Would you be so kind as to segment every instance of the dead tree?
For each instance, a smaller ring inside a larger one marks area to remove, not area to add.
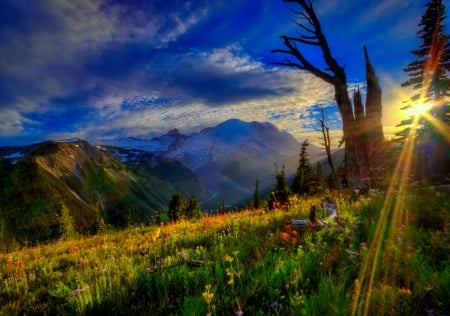
[[[336,101],[343,123],[343,140],[345,147],[348,177],[354,186],[358,184],[362,178],[372,178],[374,172],[382,159],[384,137],[381,122],[381,90],[374,69],[369,59],[365,45],[364,52],[366,67],[367,97],[365,108],[364,120],[356,119],[348,92],[347,80],[344,67],[340,66],[333,56],[317,16],[313,8],[312,0],[282,0],[298,4],[302,11],[292,10],[299,18],[295,23],[301,28],[298,37],[280,36],[286,48],[273,50],[273,52],[286,54],[295,58],[295,62],[288,58],[275,64],[301,69],[310,73],[330,84],[334,87]],[[323,70],[309,61],[303,54],[298,45],[316,46],[321,52],[327,68]]]
[[[331,153],[331,143],[329,133],[329,127],[326,123],[323,109],[324,108],[320,107],[321,111],[321,119],[319,120],[321,128],[323,143],[320,144],[323,145],[326,152],[328,165],[329,165],[334,183],[339,190],[342,186],[338,180]]]

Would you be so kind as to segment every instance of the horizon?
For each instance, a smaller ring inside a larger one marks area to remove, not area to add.
[[[49,140],[78,138],[99,144],[127,137],[151,138],[163,135],[174,128],[188,135],[232,118],[248,121],[268,122],[291,134],[300,142],[307,138],[313,145],[319,142],[318,124],[319,106],[324,107],[335,148],[342,134],[340,116],[336,106],[332,87],[311,75],[303,72],[273,65],[286,57],[281,54],[273,54],[270,50],[284,47],[279,35],[295,35],[298,28],[292,21],[295,17],[289,9],[297,7],[277,0],[264,0],[258,7],[249,1],[220,1],[212,5],[208,1],[159,3],[136,0],[125,4],[114,0],[83,0],[79,2],[45,0],[31,5],[16,1],[5,1],[0,4],[0,136],[0,145],[24,145]],[[341,65],[345,65],[350,92],[358,86],[365,93],[363,44],[367,45],[369,55],[383,90],[383,127],[388,139],[402,119],[401,103],[410,93],[399,85],[407,78],[402,69],[415,57],[409,52],[418,47],[417,30],[425,1],[384,0],[367,2],[362,0],[347,2],[315,0],[314,5],[333,54]],[[320,58],[308,47],[307,57],[320,64]]]

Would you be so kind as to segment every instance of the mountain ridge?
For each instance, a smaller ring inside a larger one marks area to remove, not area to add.
[[[48,141],[27,146],[13,147],[0,147],[0,197],[2,202],[0,206],[0,239],[9,242],[29,242],[34,243],[45,240],[60,238],[64,225],[62,215],[65,209],[73,222],[74,231],[83,233],[96,232],[102,222],[118,227],[123,227],[132,224],[152,221],[157,211],[165,211],[170,197],[179,192],[188,195],[201,195],[203,189],[194,174],[180,163],[167,158],[161,159],[147,152],[133,151],[137,159],[126,165],[116,154],[119,149],[111,147],[94,146],[83,140],[68,141]]]
[[[37,234],[37,240],[57,237],[61,224],[54,218],[59,218],[62,205],[68,208],[77,232],[95,231],[102,220],[115,226],[123,226],[134,223],[151,221],[157,211],[165,212],[172,195],[179,192],[187,197],[193,195],[197,196],[206,210],[216,209],[224,203],[228,208],[249,202],[258,177],[261,193],[274,185],[275,169],[284,166],[288,177],[294,173],[298,163],[300,144],[293,136],[270,123],[248,122],[234,119],[186,136],[174,128],[164,135],[150,139],[140,138],[121,139],[115,144],[93,145],[84,140],[76,138],[56,141],[47,141],[26,146],[0,146],[1,197],[4,202],[0,208],[0,220],[8,235],[28,239]],[[45,213],[49,218],[44,226],[37,225]],[[15,226],[28,228],[17,231],[13,231]],[[21,213],[21,223],[13,219]],[[318,155],[318,148],[309,146]]]
[[[161,136],[150,139],[137,141],[129,139],[126,143],[122,140],[115,145],[138,148],[152,152],[160,156],[167,157],[179,161],[192,170],[204,186],[206,191],[202,199],[204,207],[213,208],[225,201],[227,205],[231,206],[249,199],[253,191],[256,178],[258,178],[262,188],[267,188],[273,184],[275,169],[285,165],[287,175],[295,173],[298,162],[298,156],[301,145],[292,135],[285,131],[281,131],[272,123],[255,121],[247,122],[237,119],[229,119],[213,127],[208,127],[189,135],[183,135],[177,130],[173,130]],[[310,161],[315,161],[319,159],[319,148],[309,145]]]

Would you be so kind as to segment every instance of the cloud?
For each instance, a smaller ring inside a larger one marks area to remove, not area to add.
[[[268,66],[262,60],[267,57],[254,57],[253,45],[262,40],[267,47],[269,38],[277,39],[277,28],[265,25],[273,22],[273,9],[281,7],[268,0],[255,10],[254,4],[238,1],[183,1],[49,0],[35,1],[31,5],[21,1],[5,0],[0,5],[0,66],[0,117],[10,120],[0,126],[3,135],[22,135],[26,133],[41,137],[65,138],[70,135],[99,141],[135,135],[159,135],[175,127],[190,133],[233,117],[249,121],[271,121],[300,138],[306,125],[299,118],[311,104],[328,107],[333,104],[334,92],[332,87],[311,75],[295,70]],[[246,19],[249,13],[259,16],[260,20]],[[287,22],[283,20],[280,24],[283,28]],[[255,33],[253,23],[258,24]],[[315,118],[311,115],[310,125]]]
[[[385,18],[389,15],[396,15],[412,5],[414,2],[418,3],[418,1],[391,0],[384,0],[380,1],[373,1],[361,15],[360,17],[363,23],[369,23]],[[397,15],[401,19],[402,15]]]
[[[14,136],[19,134],[23,132],[25,124],[33,123],[33,121],[23,116],[17,111],[0,109],[0,134],[4,137]]]
[[[178,1],[179,6],[149,3],[144,2],[140,5],[131,6],[122,2],[87,0],[74,1],[66,0],[44,0],[30,3],[6,0],[2,5],[2,18],[14,12],[14,19],[3,19],[0,32],[0,66],[2,70],[0,80],[5,83],[2,91],[13,97],[36,98],[35,103],[44,103],[41,98],[62,96],[76,89],[89,90],[101,85],[105,79],[102,72],[89,67],[96,61],[109,56],[109,61],[121,64],[124,60],[133,61],[133,56],[119,54],[117,59],[112,58],[108,51],[136,52],[133,48],[140,47],[144,41],[148,47],[162,47],[184,33],[205,14],[205,5],[198,2],[196,9],[183,1]],[[134,64],[111,68],[116,71],[123,70],[128,66],[132,70],[140,65]],[[11,106],[16,100],[11,100],[10,104],[1,104],[2,107]],[[168,18],[160,13],[170,11]]]

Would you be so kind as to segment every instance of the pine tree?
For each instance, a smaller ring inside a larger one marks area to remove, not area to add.
[[[432,102],[432,106],[428,113],[442,126],[450,126],[450,105],[445,100],[450,94],[450,80],[449,76],[450,66],[450,54],[449,35],[444,33],[445,29],[443,22],[445,18],[445,6],[442,0],[431,0],[425,5],[426,9],[419,24],[418,38],[422,41],[419,48],[411,52],[417,59],[409,64],[404,70],[409,78],[401,87],[410,87],[414,88],[414,94],[403,109],[410,109],[416,103]],[[409,136],[415,136],[415,144],[418,149],[418,164],[426,169],[421,172],[428,177],[433,177],[433,173],[442,175],[450,171],[450,145],[443,135],[442,128],[438,129],[434,127],[437,123],[432,123],[424,116],[419,117],[412,117],[401,122],[398,126],[405,128],[396,135],[402,140]]]
[[[60,203],[58,212],[59,232],[63,237],[67,238],[71,238],[76,236],[76,232],[74,226],[74,220],[65,204],[64,203]]]
[[[255,183],[255,187],[252,202],[252,208],[255,209],[259,209],[261,205],[259,197],[259,179],[257,178]]]
[[[439,100],[449,95],[450,89],[448,73],[450,66],[450,56],[449,35],[444,33],[445,28],[443,22],[446,18],[445,13],[445,6],[442,0],[432,0],[425,5],[426,10],[421,19],[419,26],[420,30],[417,32],[418,38],[423,41],[419,48],[411,52],[417,59],[407,65],[408,66],[404,69],[409,79],[401,85],[405,87],[411,86],[417,93],[411,98],[414,102],[421,98],[431,98],[435,100]]]
[[[225,201],[223,198],[222,201],[219,207],[218,212],[219,213],[224,213],[226,209],[225,205]]]
[[[320,192],[325,190],[327,185],[326,184],[326,179],[323,173],[322,167],[320,162],[318,161],[316,164],[314,175],[316,187],[317,191]]]
[[[201,207],[199,202],[195,195],[192,195],[187,202],[185,207],[184,212],[185,216],[187,219],[198,218],[201,216]]]
[[[160,225],[162,221],[161,212],[162,211],[158,210],[156,211],[155,220],[155,224],[159,226]]]
[[[171,200],[169,204],[168,216],[170,221],[176,221],[180,219],[185,217],[184,211],[185,207],[185,200],[184,196],[178,193],[174,195],[173,195]]]
[[[270,196],[269,201],[269,208],[272,209],[286,205],[289,199],[290,191],[286,180],[285,169],[284,164],[280,172],[276,171],[276,185]]]
[[[304,194],[309,192],[309,188],[312,183],[312,168],[308,157],[307,148],[309,145],[308,140],[305,140],[301,146],[299,164],[296,174],[291,187],[292,193],[297,194]]]

